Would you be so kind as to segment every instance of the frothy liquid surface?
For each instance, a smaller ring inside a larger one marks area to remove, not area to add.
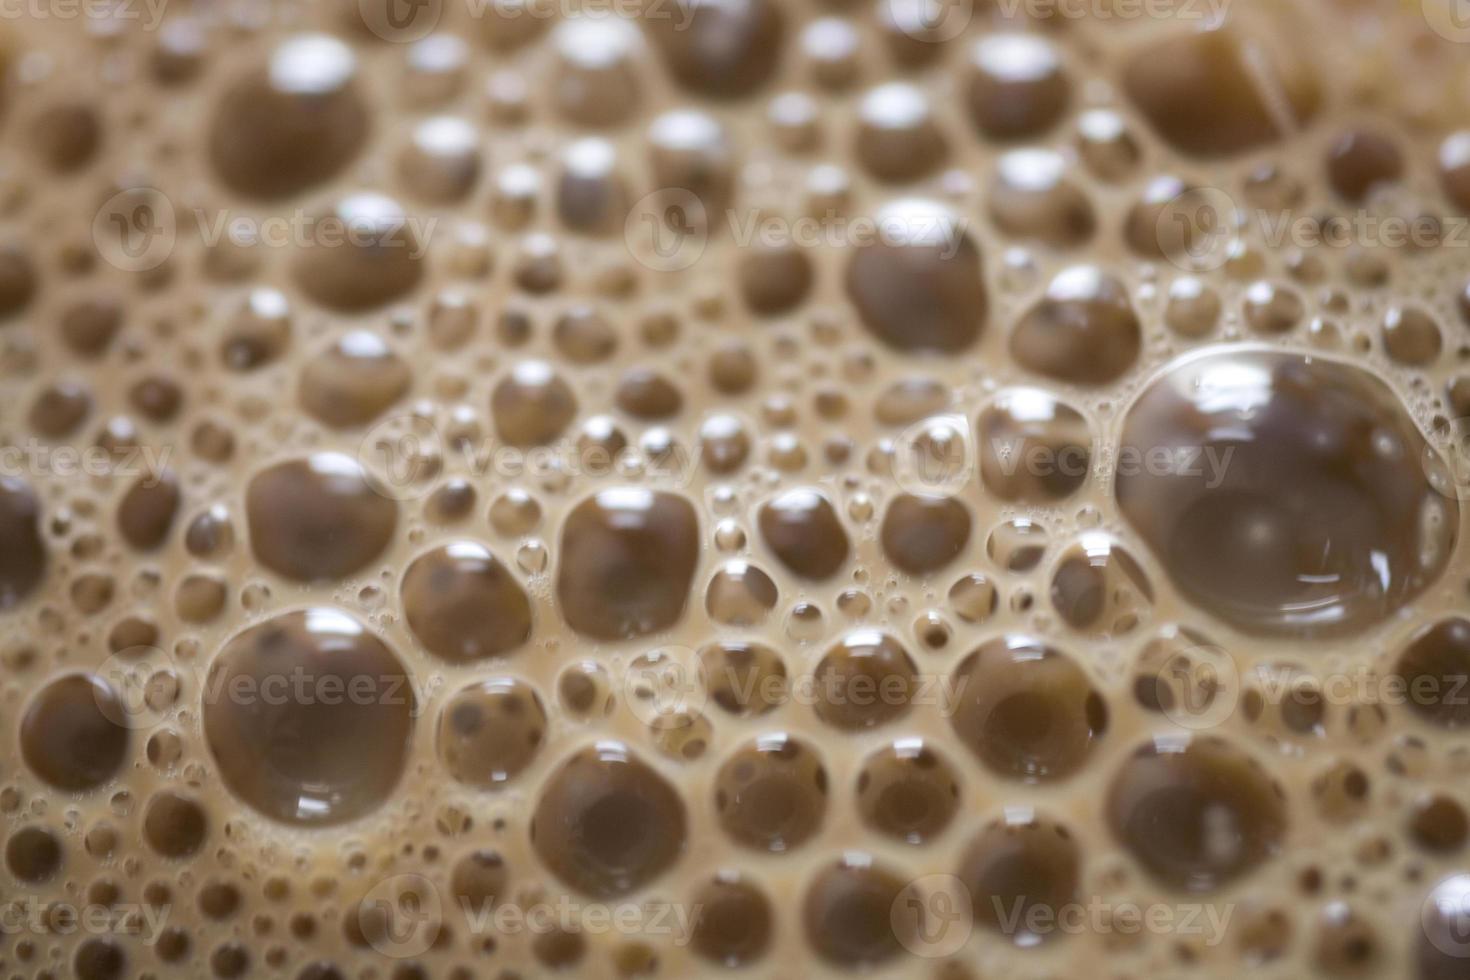
[[[474,977],[1076,977],[1470,978],[1470,820],[1465,785],[1470,665],[1463,516],[1469,444],[1470,36],[1435,0],[1241,0],[1220,4],[727,0],[567,5],[550,1],[281,3],[126,9],[85,19],[46,2],[0,22],[5,167],[0,175],[0,657],[9,723],[0,791],[0,977],[465,980]]]

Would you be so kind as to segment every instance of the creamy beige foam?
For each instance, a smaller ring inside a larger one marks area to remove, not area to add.
[[[5,23],[5,226],[0,251],[0,642],[7,706],[1,976],[382,978],[892,975],[910,977],[1470,977],[1466,772],[1470,653],[1462,521],[1470,232],[1470,76],[1450,19],[1388,0],[1259,0],[1161,5],[980,3],[649,0],[616,19],[539,0],[399,5],[284,1],[208,12],[169,8],[83,24],[45,3]]]

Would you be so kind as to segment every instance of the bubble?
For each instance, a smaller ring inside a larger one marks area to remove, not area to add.
[[[124,540],[135,549],[144,551],[156,549],[162,545],[172,526],[180,504],[181,492],[177,476],[170,470],[164,470],[157,474],[144,474],[136,479],[120,500],[117,512],[118,531]]]
[[[747,847],[779,853],[801,846],[820,829],[828,802],[827,773],[819,755],[803,741],[783,732],[761,735],[735,752],[722,764],[714,781],[714,807],[723,830],[736,842]]]
[[[581,634],[604,640],[626,639],[656,633],[673,625],[683,614],[698,557],[700,535],[694,509],[685,498],[673,493],[627,487],[602,490],[574,507],[563,523],[557,589],[562,612],[569,626]]]
[[[906,883],[896,872],[864,853],[850,852],[821,869],[811,880],[802,903],[802,923],[807,940],[818,956],[831,965],[844,968],[869,968],[891,961],[916,940],[906,928],[901,934],[895,927],[894,918],[902,925],[915,926],[911,921],[891,914],[892,907],[907,895]]]
[[[894,498],[885,514],[880,534],[883,551],[896,567],[913,574],[922,575],[937,571],[947,565],[962,553],[969,541],[972,519],[968,508],[960,501],[952,497],[923,496],[903,494]]]
[[[1420,464],[1426,443],[1394,395],[1380,382],[1356,368],[1327,359],[1235,347],[1184,359],[1156,378],[1127,411],[1118,458],[1134,463],[1119,472],[1115,489],[1122,512],[1149,545],[1179,590],[1199,605],[1249,633],[1320,637],[1354,631],[1383,619],[1425,589],[1441,572],[1459,524],[1458,512],[1432,490]]]
[[[341,453],[324,452],[275,464],[255,474],[245,488],[245,508],[252,550],[259,563],[290,580],[307,581],[341,578],[359,570],[382,554],[397,527],[397,505],[357,461]]]
[[[727,0],[677,0],[665,6],[645,9],[643,20],[669,74],[684,91],[716,99],[738,99],[752,94],[774,76],[782,52],[786,21],[781,4],[772,0],[744,0],[732,3]]]
[[[211,665],[204,684],[203,731],[223,781],[240,800],[275,820],[298,825],[336,824],[357,818],[377,808],[392,793],[406,762],[416,711],[416,693],[397,654],[350,615],[325,606],[281,614],[244,630],[229,639]]]
[[[464,663],[510,653],[526,643],[532,631],[532,613],[528,595],[512,574],[484,545],[468,540],[453,540],[415,558],[405,572],[401,588],[405,617],[415,637],[434,655],[454,663]]]
[[[1134,366],[1143,347],[1139,321],[1123,283],[1100,267],[1087,265],[1068,267],[1054,278],[1042,299],[1023,316],[1010,337],[1010,352],[1025,369],[1057,380],[1080,385],[1100,385],[1114,381]]]
[[[1287,829],[1287,809],[1284,793],[1255,759],[1222,738],[1161,735],[1135,751],[1116,772],[1105,804],[1108,822],[1119,841],[1149,874],[1167,886],[1193,892],[1214,892],[1253,870],[1279,852]]]
[[[775,916],[771,901],[758,885],[738,872],[722,869],[704,883],[694,893],[693,906],[701,910],[696,919],[690,939],[691,948],[704,959],[727,968],[746,966],[763,958],[772,943],[776,929]]]
[[[888,634],[866,629],[851,632],[829,650],[814,670],[815,712],[824,723],[840,730],[853,731],[877,727],[896,721],[907,713],[919,683],[914,663],[902,646]]]
[[[1086,672],[1068,656],[1035,639],[1017,634],[984,643],[961,662],[950,679],[956,703],[949,718],[957,736],[986,766],[999,775],[1033,783],[1062,779],[1079,771],[1108,727],[1109,713],[1105,700],[1094,688]]]
[[[617,150],[611,142],[596,136],[572,142],[563,153],[555,194],[558,217],[567,228],[586,234],[607,235],[622,227],[631,205],[628,181],[621,169]]]
[[[560,436],[575,417],[577,410],[576,398],[567,382],[546,361],[518,361],[511,372],[497,383],[491,396],[491,412],[499,438],[510,446],[525,447],[548,444]]]
[[[0,611],[11,609],[31,594],[39,584],[45,572],[48,559],[47,549],[40,532],[41,504],[31,486],[19,477],[0,475],[0,541],[5,544],[0,550]]]
[[[947,143],[922,90],[908,83],[892,82],[870,89],[859,103],[855,151],[858,162],[871,174],[883,182],[906,183],[921,178],[939,167],[947,154]]]
[[[959,807],[960,789],[956,774],[945,756],[922,738],[901,738],[864,760],[857,782],[857,810],[864,823],[878,832],[908,844],[920,845],[942,834],[950,824]]]
[[[738,269],[738,282],[743,300],[750,309],[761,316],[776,316],[791,312],[802,305],[812,291],[816,275],[813,262],[805,249],[792,243],[783,242],[767,244],[757,240],[741,256]]]
[[[1000,392],[978,420],[980,477],[987,491],[1003,501],[1050,504],[1076,493],[1088,479],[1092,463],[1092,439],[1086,419],[1078,410],[1042,388],[1016,388]]]
[[[557,73],[551,88],[557,109],[567,120],[587,127],[612,127],[628,122],[642,98],[637,64],[643,45],[638,30],[630,20],[616,16],[582,16],[565,20],[554,29],[550,42],[558,58]]]
[[[1127,95],[1164,139],[1185,155],[1204,158],[1229,156],[1260,148],[1311,122],[1323,100],[1319,83],[1304,54],[1287,50],[1289,33],[1268,39],[1263,32],[1228,26],[1182,33],[1139,48],[1126,67],[1123,86]]]
[[[1457,617],[1443,619],[1420,628],[1398,656],[1394,675],[1403,685],[1408,696],[1404,702],[1407,709],[1426,721],[1444,729],[1456,730],[1470,723],[1470,699],[1460,694],[1470,673],[1470,621]]]
[[[1105,533],[1094,532],[1083,535],[1078,544],[1068,551],[1052,574],[1050,594],[1053,606],[1064,621],[1075,630],[1103,635],[1119,636],[1131,632],[1154,601],[1153,589],[1143,569],[1127,550]]]
[[[761,506],[758,516],[758,524],[763,540],[782,565],[804,578],[820,580],[832,577],[847,560],[850,549],[848,537],[840,519],[829,500],[815,489],[802,488],[784,492]]]
[[[1056,936],[1056,929],[1033,929],[1033,923],[1057,923],[1065,907],[1078,901],[1081,877],[1082,851],[1075,838],[1065,826],[1026,807],[1016,807],[1003,818],[987,825],[970,843],[961,859],[958,876],[968,889],[980,923],[1022,947],[1034,947]]]
[[[461,201],[471,193],[480,176],[482,163],[479,147],[480,137],[474,126],[465,120],[451,116],[435,116],[423,121],[413,130],[409,142],[400,154],[398,165],[399,178],[410,195],[430,203],[443,204]]]
[[[217,175],[230,189],[246,197],[272,201],[291,198],[334,177],[355,159],[368,139],[368,108],[358,88],[356,59],[348,45],[327,35],[307,34],[288,38],[273,51],[266,65],[249,72],[231,84],[214,110],[209,136],[210,161]]]
[[[678,791],[655,770],[618,741],[601,741],[578,751],[561,763],[543,786],[530,825],[531,842],[542,863],[564,884],[595,898],[617,898],[650,884],[676,862],[686,847],[687,815]]]
[[[1042,36],[1017,33],[995,33],[982,38],[971,48],[966,97],[970,118],[983,135],[995,140],[1011,140],[1035,137],[1054,126],[1064,115],[1071,99],[1071,83],[1054,46]]]
[[[1061,154],[1049,150],[1026,149],[1007,152],[998,160],[989,200],[990,218],[1002,232],[1014,238],[1032,239],[1058,249],[1079,247],[1093,237],[1097,222],[1090,199],[1066,174],[1068,166]]]
[[[764,621],[778,601],[778,590],[773,580],[760,568],[742,560],[735,560],[726,563],[711,580],[706,592],[705,606],[710,618],[716,622],[734,626],[754,626]]]
[[[1404,169],[1403,157],[1395,141],[1382,133],[1370,130],[1356,129],[1342,134],[1330,146],[1326,162],[1326,169],[1329,182],[1338,195],[1349,201],[1362,202],[1373,190],[1400,180]]]
[[[845,282],[847,294],[865,327],[885,345],[902,352],[929,351],[951,353],[967,349],[978,339],[988,312],[988,296],[983,274],[981,251],[962,219],[944,204],[919,198],[906,198],[888,203],[873,218],[879,234],[856,245],[848,262]]]
[[[423,254],[426,244],[420,239],[418,223],[396,200],[378,193],[360,192],[341,196],[323,210],[311,215],[305,232],[295,249],[292,271],[296,284],[311,300],[331,310],[347,313],[362,313],[404,298],[418,286],[423,276]]]
[[[125,763],[130,749],[128,728],[119,723],[125,713],[118,694],[101,676],[74,672],[49,682],[33,696],[22,715],[19,732],[19,747],[27,768],[48,784],[71,793],[95,789],[116,775]]]
[[[144,810],[142,829],[143,839],[152,850],[166,858],[183,858],[193,856],[202,845],[208,831],[208,818],[198,801],[191,797],[166,790],[153,794]]]
[[[33,884],[48,881],[56,875],[63,863],[63,850],[60,841],[46,828],[38,826],[25,826],[10,834],[6,842],[5,861],[8,870],[19,881]]]
[[[1433,363],[1441,353],[1444,343],[1438,324],[1430,315],[1421,309],[1411,306],[1394,306],[1389,309],[1383,318],[1382,331],[1384,349],[1393,360],[1404,365],[1422,367]]]
[[[298,390],[302,409],[332,428],[345,428],[369,424],[407,393],[411,380],[411,371],[406,362],[376,333],[364,329],[347,333],[309,359],[302,367]]]
[[[706,645],[698,653],[700,665],[710,701],[734,716],[756,716],[770,712],[785,702],[788,696],[787,670],[779,654],[764,644],[738,641],[722,641]]]

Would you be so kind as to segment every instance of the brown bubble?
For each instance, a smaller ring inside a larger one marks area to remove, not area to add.
[[[178,478],[172,470],[164,470],[155,475],[145,473],[136,480],[120,500],[117,512],[118,531],[127,543],[138,550],[151,550],[161,546],[173,524],[180,503],[181,491]]]
[[[1067,552],[1052,574],[1050,593],[1053,606],[1064,621],[1074,630],[1117,636],[1131,631],[1153,602],[1154,592],[1146,574],[1131,554],[1105,533],[1093,532],[1083,536],[1079,543]]]
[[[1255,759],[1222,739],[1210,737],[1162,736],[1137,749],[1116,772],[1106,803],[1107,820],[1118,840],[1151,875],[1168,886],[1195,892],[1215,891],[1256,868],[1279,851],[1287,828],[1286,802],[1282,791]]]
[[[42,826],[25,826],[12,833],[6,842],[5,853],[6,866],[13,876],[22,882],[37,883],[49,880],[60,870],[63,860],[63,851],[61,843],[52,832]]]
[[[553,330],[553,341],[559,354],[572,364],[594,364],[604,362],[614,354],[618,346],[618,333],[614,326],[600,310],[589,306],[578,306],[569,310],[557,320]]]
[[[1067,110],[1071,97],[1071,84],[1056,48],[1045,38],[1035,34],[995,33],[976,41],[970,53],[967,104],[972,121],[985,136],[1000,140],[1022,139],[1039,135],[1056,124]]]
[[[591,235],[606,235],[623,228],[631,204],[628,180],[622,172],[614,144],[601,138],[591,137],[572,142],[563,153],[555,193],[557,213],[563,225],[574,231]]]
[[[735,871],[720,871],[698,888],[693,897],[693,907],[698,909],[690,939],[692,949],[705,959],[724,967],[735,968],[746,966],[761,959],[770,947],[776,929],[775,916],[771,901],[759,886]]]
[[[1304,55],[1284,50],[1290,43],[1285,34],[1269,43],[1259,34],[1228,26],[1200,31],[1183,32],[1140,48],[1129,62],[1124,75],[1124,91],[1164,139],[1185,154],[1198,157],[1224,157],[1256,149],[1282,138],[1290,129],[1310,123],[1322,103],[1322,91]]]
[[[999,775],[1031,782],[1058,780],[1073,774],[1085,764],[1108,725],[1109,709],[1085,672],[1074,660],[1038,640],[1016,634],[987,642],[966,657],[955,670],[951,683],[958,702],[950,720],[957,736],[986,766]]]
[[[324,182],[343,170],[358,154],[368,138],[368,109],[358,89],[356,58],[349,47],[333,37],[313,34],[291,37],[274,49],[266,66],[251,71],[230,85],[214,112],[209,137],[210,160],[218,176],[232,190],[250,198],[277,200],[291,197]]]
[[[874,217],[879,234],[855,247],[846,271],[845,288],[865,327],[887,346],[903,352],[929,351],[951,353],[970,348],[982,331],[988,310],[988,298],[982,267],[981,250],[954,212],[939,202],[908,197],[885,205]]]
[[[1051,393],[1040,388],[1016,388],[1002,391],[979,418],[979,452],[981,480],[988,491],[1003,501],[1048,504],[1064,499],[1079,490],[1089,477],[1092,459],[1092,438],[1086,420],[1080,412]]]
[[[666,419],[677,414],[683,405],[683,396],[678,387],[665,376],[651,369],[635,367],[624,373],[619,380],[614,396],[615,403],[623,411],[636,418],[648,420]]]
[[[1060,154],[1049,150],[1028,149],[1009,152],[999,159],[989,201],[991,219],[1001,231],[1012,237],[1035,240],[1055,248],[1073,248],[1086,243],[1094,235],[1097,223],[1091,201],[1085,192],[1066,176],[1067,163]]]
[[[439,719],[437,749],[440,760],[453,777],[463,783],[484,788],[497,788],[521,773],[536,756],[546,737],[548,722],[544,707],[534,689],[525,682],[507,677],[499,677],[473,683],[459,690],[444,704]]]
[[[285,461],[261,470],[246,484],[245,505],[251,548],[257,560],[270,570],[296,581],[337,579],[357,571],[382,554],[397,527],[397,505],[355,459],[339,453],[321,452],[304,458]]]
[[[1424,850],[1434,853],[1451,853],[1459,850],[1463,847],[1470,832],[1470,821],[1462,804],[1448,795],[1436,794],[1419,797],[1412,805],[1409,820],[1410,837]]]
[[[43,577],[47,563],[47,549],[40,532],[41,506],[36,494],[28,484],[18,477],[0,475],[0,540],[5,544],[0,550],[0,611],[8,610],[29,596]]]
[[[291,268],[296,283],[309,298],[329,309],[345,313],[362,313],[404,298],[417,287],[423,275],[423,249],[414,220],[397,201],[378,193],[362,192],[340,196],[325,209],[310,216],[308,232],[297,247]]]
[[[733,146],[725,126],[712,116],[694,109],[679,109],[659,115],[649,126],[647,137],[649,167],[657,190],[692,194],[703,207],[704,215],[684,214],[695,228],[707,226],[722,214],[734,195],[736,166]],[[675,205],[682,206],[683,202],[676,197],[671,199]]]
[[[1438,170],[1442,188],[1452,204],[1463,212],[1470,212],[1470,130],[1460,130],[1446,137],[1440,149],[1438,160]]]
[[[481,171],[480,134],[468,121],[452,116],[435,116],[418,123],[398,158],[398,175],[404,187],[412,196],[432,204],[447,204],[461,201],[470,194],[478,180]]]
[[[1324,909],[1318,920],[1314,954],[1314,959],[1319,971],[1328,976],[1357,976],[1369,972],[1380,955],[1379,944],[1373,925],[1358,914],[1346,902],[1333,902]]]
[[[749,309],[762,316],[776,316],[793,311],[805,301],[813,288],[815,273],[812,261],[804,249],[789,243],[767,244],[758,240],[742,253],[738,269],[738,281],[742,297]]]
[[[817,873],[809,885],[802,903],[802,922],[807,940],[818,955],[831,965],[847,968],[868,968],[890,961],[916,943],[916,936],[895,931],[895,919],[900,919],[905,930],[915,927],[904,917],[894,916],[891,911],[907,892],[907,885],[898,873],[874,861],[871,856],[857,852],[849,852]]]
[[[763,540],[782,564],[804,578],[818,580],[829,578],[841,568],[848,558],[850,547],[847,534],[835,510],[825,496],[813,489],[802,488],[784,492],[761,506],[758,517],[758,524]]]
[[[569,384],[546,362],[529,360],[517,362],[509,375],[501,379],[494,388],[491,399],[491,411],[498,437],[509,446],[526,447],[548,444],[560,436],[577,414],[577,401]]]
[[[1257,334],[1274,335],[1286,333],[1299,325],[1305,313],[1304,303],[1299,294],[1290,287],[1266,281],[1259,281],[1252,284],[1247,291],[1243,305],[1246,322]]]
[[[1377,187],[1399,181],[1405,168],[1402,153],[1393,139],[1379,132],[1359,129],[1347,132],[1336,139],[1329,148],[1326,164],[1328,179],[1335,192],[1348,201],[1361,202]]]
[[[1426,588],[1443,568],[1458,531],[1459,512],[1431,487],[1423,462],[1430,450],[1397,398],[1384,384],[1358,369],[1326,359],[1252,349],[1228,349],[1185,359],[1153,382],[1127,411],[1119,456],[1139,463],[1119,471],[1115,492],[1123,514],[1147,542],[1175,584],[1191,600],[1242,629],[1258,634],[1338,635],[1382,620]]]
[[[1420,628],[1399,656],[1395,668],[1395,676],[1404,686],[1406,707],[1424,720],[1442,728],[1454,730],[1470,724],[1470,697],[1463,696],[1470,673],[1470,621],[1456,616]]]
[[[855,156],[860,165],[879,180],[891,183],[907,183],[923,177],[943,164],[947,151],[947,142],[934,116],[927,97],[920,88],[905,82],[892,82],[875,87],[866,93],[859,104]]]
[[[245,803],[280,822],[306,825],[334,824],[353,819],[374,810],[391,794],[406,763],[417,700],[409,677],[394,651],[349,615],[327,606],[282,614],[244,630],[229,640],[212,663],[206,678],[202,718],[205,737],[224,783]]]
[[[884,553],[897,568],[916,575],[929,574],[946,566],[966,548],[971,532],[972,520],[969,509],[957,498],[903,494],[894,498],[886,511],[880,533]]]
[[[526,592],[510,571],[484,545],[468,540],[453,540],[415,558],[405,572],[401,588],[405,618],[415,637],[433,654],[456,664],[510,653],[525,643],[532,631],[532,612]]]
[[[1383,318],[1382,331],[1384,349],[1392,359],[1401,364],[1421,367],[1431,364],[1439,357],[1444,345],[1440,329],[1434,318],[1418,307],[1396,305],[1389,309]]]
[[[949,826],[959,807],[960,789],[956,774],[948,761],[925,740],[918,738],[902,738],[865,759],[857,781],[857,810],[864,823],[876,831],[909,844],[922,844],[938,836]]]
[[[695,511],[686,498],[673,493],[628,487],[604,490],[582,501],[569,513],[563,525],[557,583],[557,593],[562,613],[572,630],[603,640],[627,639],[661,631],[678,622],[684,611],[699,552],[699,530]]]
[[[36,291],[38,284],[38,277],[35,263],[24,246],[12,243],[0,245],[0,318],[7,318],[20,312],[28,306]]]
[[[99,295],[70,302],[62,311],[60,317],[60,330],[62,338],[70,349],[82,357],[99,357],[110,345],[123,326],[124,312],[120,301],[111,295]]]
[[[723,710],[737,716],[755,716],[767,713],[785,702],[788,694],[786,666],[776,651],[762,644],[737,641],[724,641],[706,645],[699,652],[700,665],[710,699]]]
[[[79,792],[93,789],[113,777],[125,763],[130,749],[124,704],[112,686],[96,674],[67,674],[46,684],[32,697],[22,717],[19,732],[19,746],[27,767],[44,782],[66,791]]]
[[[679,792],[656,771],[619,742],[602,741],[574,753],[559,766],[542,788],[530,826],[531,841],[541,862],[564,884],[596,898],[616,898],[647,885],[674,864],[685,849],[687,816]]]
[[[162,791],[151,797],[144,811],[142,834],[144,841],[157,853],[166,858],[184,858],[194,855],[202,845],[208,831],[208,821],[202,806],[193,798],[169,791]]]
[[[468,909],[477,911],[488,910],[506,896],[510,879],[509,871],[502,856],[494,850],[480,849],[465,854],[453,863],[449,883],[452,895]]]
[[[705,606],[712,620],[726,625],[741,626],[754,626],[764,621],[778,601],[778,590],[773,580],[761,569],[743,560],[735,560],[726,563],[712,578],[706,591]]]
[[[738,750],[723,762],[714,780],[714,808],[723,830],[736,842],[751,848],[780,853],[796,848],[810,839],[821,827],[828,801],[827,773],[819,755],[804,742],[785,733],[774,733],[760,736]]]
[[[772,77],[780,61],[785,32],[782,4],[776,0],[751,0],[737,4],[703,0],[677,0],[666,7],[646,9],[643,19],[668,71],[681,88],[688,92],[716,99],[736,99],[752,94]]]
[[[90,390],[83,382],[67,379],[59,379],[42,389],[33,401],[28,416],[28,421],[32,429],[41,436],[52,439],[58,439],[75,432],[93,409],[93,400]]]
[[[979,922],[989,929],[1002,933],[1017,946],[1033,947],[1056,935],[1054,930],[1033,931],[1028,924],[1038,921],[1054,923],[1067,905],[1077,901],[1081,877],[1082,852],[1075,838],[1066,827],[1025,807],[987,825],[969,845],[962,858],[957,875],[968,890]]]
[[[1142,350],[1142,336],[1139,320],[1132,306],[1125,284],[1099,267],[1085,265],[1068,268],[1054,277],[1043,298],[1022,317],[1010,337],[1010,353],[1027,370],[1062,381],[1082,385],[1100,385],[1114,381],[1133,367]]]
[[[872,728],[893,722],[907,713],[919,683],[913,661],[898,642],[886,634],[873,630],[859,630],[849,634],[829,650],[814,671],[816,715],[825,723],[839,729],[851,731]]]
[[[742,420],[735,415],[710,415],[700,426],[700,459],[711,472],[725,474],[737,471],[747,460],[751,447],[751,439]]]
[[[93,937],[81,942],[73,959],[73,969],[77,980],[122,980],[127,971],[127,957],[122,947],[117,941],[110,938]]]
[[[378,416],[407,392],[411,379],[410,367],[375,332],[356,330],[347,333],[308,360],[302,367],[298,391],[301,405],[304,410],[328,426],[342,428],[366,424]]]
[[[277,360],[290,345],[292,326],[291,305],[285,295],[274,289],[262,287],[251,291],[227,324],[220,346],[220,357],[225,366],[236,371],[251,371]]]

